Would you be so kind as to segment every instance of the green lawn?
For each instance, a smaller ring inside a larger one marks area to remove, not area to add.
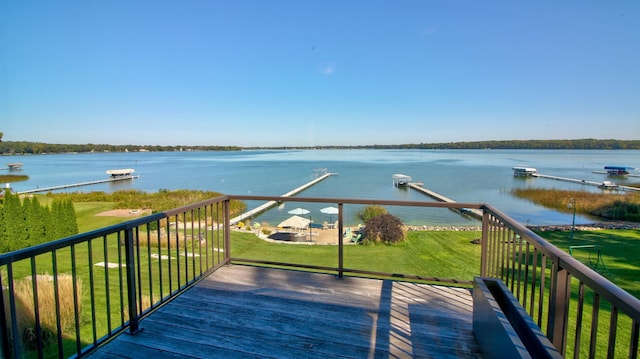
[[[344,266],[347,268],[382,272],[471,281],[475,275],[480,274],[480,246],[470,242],[480,236],[480,232],[452,231],[408,231],[407,241],[397,245],[344,245]],[[232,237],[232,257],[301,264],[338,267],[338,246],[273,243],[263,241],[248,233],[235,233]]]
[[[573,256],[585,264],[590,265],[604,276],[636,297],[640,298],[640,262],[640,230],[595,230],[591,231],[575,231],[574,239],[570,239],[570,231],[543,232],[537,233],[559,248],[569,253],[569,246],[595,245],[597,248],[577,249],[573,250]],[[598,255],[597,250],[599,248],[604,266],[597,260]]]

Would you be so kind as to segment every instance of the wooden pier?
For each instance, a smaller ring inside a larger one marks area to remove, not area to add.
[[[445,196],[425,188],[418,184],[414,183],[410,183],[409,187],[437,200],[441,202],[451,203],[455,203],[457,202]],[[462,208],[454,210],[465,215],[469,215],[474,217],[478,219],[483,219],[483,212],[477,209]]]
[[[585,185],[589,185],[593,186],[602,187],[603,182],[590,181],[581,179],[577,179],[555,176],[536,173],[531,176],[533,177],[544,178],[549,179],[574,183]],[[612,190],[635,191],[640,191],[640,188],[625,186],[617,185],[612,188],[606,188]]]
[[[29,194],[33,193],[46,192],[63,189],[75,187],[85,186],[99,184],[101,183],[114,182],[139,178],[139,175],[132,175],[130,176],[125,176],[111,177],[106,179],[93,181],[84,182],[78,183],[47,187],[39,188],[25,191],[17,192],[17,194]]]
[[[235,224],[242,221],[246,220],[247,218],[251,218],[277,205],[279,203],[276,201],[269,201],[265,203],[236,217],[232,218],[230,221],[231,224]],[[318,183],[331,176],[336,175],[336,173],[326,173],[311,181],[284,194],[280,197],[290,197],[295,195],[305,190]]]

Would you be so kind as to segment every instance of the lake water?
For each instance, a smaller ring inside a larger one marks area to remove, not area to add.
[[[187,189],[210,190],[228,194],[281,195],[311,180],[321,168],[338,174],[327,179],[304,192],[299,196],[368,199],[418,200],[433,201],[428,197],[412,190],[395,188],[392,184],[392,173],[402,173],[424,183],[425,187],[460,202],[489,203],[524,224],[571,224],[572,218],[570,211],[563,213],[541,207],[510,195],[513,188],[533,186],[537,187],[592,191],[602,191],[596,187],[539,178],[519,178],[513,176],[511,168],[516,165],[523,165],[537,168],[539,173],[599,182],[610,179],[604,175],[592,173],[608,165],[639,167],[640,151],[554,150],[294,150],[286,151],[257,150],[232,152],[144,152],[38,155],[32,156],[3,156],[5,163],[20,162],[24,164],[21,173],[29,176],[29,180],[10,184],[17,191],[97,180],[107,178],[105,171],[109,169],[134,168],[139,179],[74,188],[65,191],[112,191],[124,189],[155,191],[162,189]],[[391,212],[411,224],[457,225],[478,225],[476,221],[447,210],[431,210],[419,211],[414,208],[391,208]],[[274,209],[257,219],[272,223],[287,217],[287,211],[298,205],[289,202],[286,208]],[[318,211],[323,205],[308,205],[310,214],[320,221],[328,219]],[[360,208],[345,208],[345,219],[350,222],[356,221],[355,214]],[[616,179],[617,184],[640,182],[640,178]],[[578,216],[575,223],[588,223],[595,219]],[[248,203],[252,207],[259,203]]]

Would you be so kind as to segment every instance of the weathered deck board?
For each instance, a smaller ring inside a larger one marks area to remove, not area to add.
[[[338,278],[334,276],[236,265],[222,268],[141,322],[142,332],[135,335],[122,334],[93,353],[91,358],[138,358],[142,357],[167,358],[185,357],[200,358],[388,358],[478,358],[480,353],[472,333],[472,300],[468,290],[456,288],[357,278]]]

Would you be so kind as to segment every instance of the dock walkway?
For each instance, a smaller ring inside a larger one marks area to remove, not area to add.
[[[17,192],[17,194],[26,194],[52,191],[62,189],[91,185],[103,183],[121,181],[125,180],[129,180],[139,178],[139,175],[126,176],[112,177],[106,179],[100,180],[83,182],[79,183],[55,186],[39,188],[25,191]]]
[[[533,177],[550,179],[555,180],[568,182],[580,184],[584,185],[588,185],[600,187],[603,182],[590,181],[581,179],[575,179],[571,178],[548,175],[537,173],[532,175]],[[631,187],[627,186],[616,185],[616,187],[610,189],[616,190],[631,191],[640,191],[640,188]]]
[[[279,203],[275,201],[268,201],[261,205],[238,216],[231,219],[229,223],[234,224],[255,216],[267,210],[272,207],[276,206]],[[334,173],[326,173],[317,178],[280,196],[283,197],[290,197],[305,190],[327,178],[333,175],[337,175]]]
[[[445,196],[438,193],[425,188],[418,184],[414,183],[410,183],[409,186],[411,188],[429,196],[441,202],[451,203],[455,203],[457,202]],[[483,219],[483,212],[477,209],[462,208],[464,209],[455,210],[462,214],[469,215],[479,219]]]

